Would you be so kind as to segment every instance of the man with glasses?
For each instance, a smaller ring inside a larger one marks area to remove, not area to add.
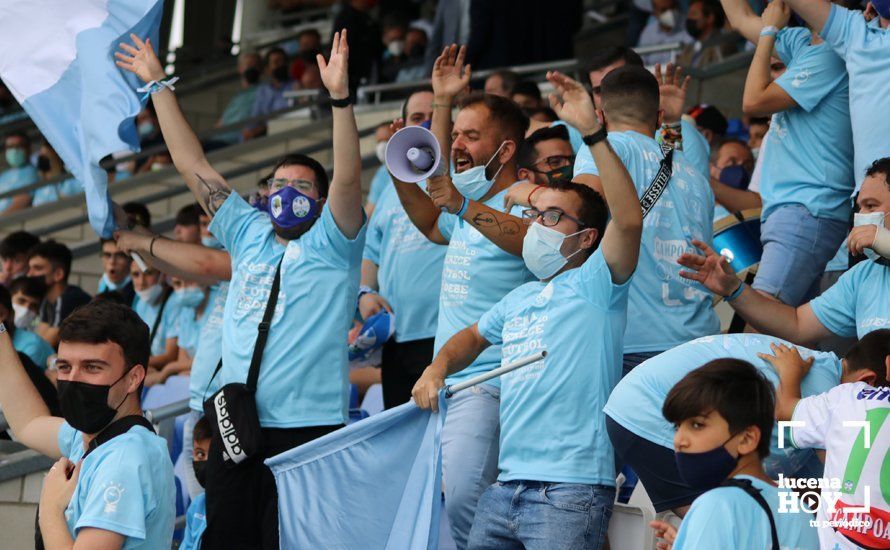
[[[128,254],[119,249],[114,239],[101,239],[101,256],[103,268],[103,275],[99,282],[98,289],[99,294],[110,291],[118,293],[126,305],[131,305],[135,297],[135,292],[130,273],[132,259]]]
[[[518,172],[520,179],[524,179],[535,185],[547,185],[555,181],[565,179],[571,179],[575,155],[571,144],[567,127],[563,125],[556,125],[538,129],[526,138],[525,145],[520,150],[518,163],[520,167]]]
[[[598,121],[591,99],[580,84],[556,72],[547,76],[563,99],[555,108],[561,117],[581,131],[598,166],[612,218],[602,196],[586,186],[562,180],[540,190],[522,216],[528,228],[522,247],[524,262],[539,280],[527,283],[510,292],[476,322],[449,338],[412,391],[419,407],[437,409],[438,392],[447,377],[462,370],[491,345],[501,345],[504,365],[544,350],[547,357],[501,377],[499,473],[497,483],[490,485],[479,500],[469,539],[468,548],[603,548],[615,494],[615,471],[613,450],[606,433],[602,408],[620,376],[624,328],[626,319],[629,282],[636,267],[642,230],[642,214],[634,184]]]

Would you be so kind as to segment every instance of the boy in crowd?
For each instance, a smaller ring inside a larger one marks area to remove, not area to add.
[[[206,516],[205,493],[201,492],[192,501],[186,513],[186,525],[184,537],[178,550],[200,550],[203,533],[206,526]],[[205,468],[210,446],[211,436],[210,426],[206,417],[202,417],[194,424],[193,435],[192,463],[195,476],[202,489],[206,480]]]
[[[72,261],[71,250],[65,245],[51,240],[36,245],[30,252],[28,276],[41,276],[45,278],[47,292],[40,311],[40,323],[35,331],[56,349],[59,342],[59,326],[76,308],[91,301],[91,296],[79,287],[68,283]]]
[[[2,272],[0,272],[0,283],[8,285],[16,278],[27,275],[28,271],[28,262],[30,250],[40,242],[37,237],[25,231],[15,231],[4,237],[0,243],[0,264],[2,264]]]

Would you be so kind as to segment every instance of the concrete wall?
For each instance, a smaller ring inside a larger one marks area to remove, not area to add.
[[[34,531],[36,512],[45,472],[37,472],[18,478],[14,478],[0,483],[0,531],[3,535],[0,547],[4,550],[30,550],[34,548]]]

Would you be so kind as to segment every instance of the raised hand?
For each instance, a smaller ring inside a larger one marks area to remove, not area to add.
[[[656,538],[660,540],[656,544],[657,550],[670,550],[677,535],[677,529],[671,524],[667,522],[658,520],[654,520],[649,523],[649,526],[655,530]]]
[[[664,123],[674,123],[679,122],[682,116],[690,77],[682,78],[682,69],[678,66],[669,63],[663,72],[660,64],[655,65],[654,74],[659,84],[660,96],[660,107],[664,113]]]
[[[393,135],[405,127],[405,120],[401,118],[397,118],[392,121],[389,128],[392,135]]]
[[[130,37],[135,47],[125,43],[119,43],[120,48],[123,52],[115,52],[116,66],[135,74],[144,82],[158,81],[163,80],[166,76],[162,66],[153,49],[150,39],[143,41],[136,35],[131,33]]]
[[[551,71],[546,74],[548,80],[554,87],[557,93],[550,95],[550,103],[559,118],[577,129],[585,136],[596,132],[601,128],[592,99],[586,90],[580,83],[557,71]]]
[[[706,244],[697,240],[692,241],[694,246],[705,253],[704,255],[686,253],[680,256],[677,263],[693,271],[682,271],[678,274],[684,278],[698,282],[712,292],[721,296],[728,296],[738,288],[741,282],[732,269],[725,258],[718,254]]]
[[[771,0],[767,5],[761,17],[761,20],[764,26],[773,26],[778,29],[782,29],[788,24],[791,13],[790,8],[781,0]]]
[[[451,100],[466,88],[470,84],[471,69],[469,64],[464,64],[466,53],[466,46],[459,47],[453,43],[451,46],[446,46],[442,53],[435,61],[432,73],[432,84],[434,96],[443,99]]]
[[[327,63],[321,54],[317,54],[317,60],[322,80],[332,99],[344,99],[349,96],[348,65],[348,53],[347,32],[345,29],[335,33],[332,42],[331,53]]]

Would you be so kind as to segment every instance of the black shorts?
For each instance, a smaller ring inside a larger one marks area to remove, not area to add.
[[[691,504],[694,499],[705,492],[688,486],[681,478],[676,466],[674,451],[643,438],[628,430],[606,415],[606,427],[618,461],[631,467],[638,476],[657,513]]]
[[[431,362],[433,358],[434,338],[429,338],[399,343],[392,339],[385,343],[382,350],[381,369],[384,403],[385,408],[389,409],[408,402],[411,398],[411,391],[424,370]]]

